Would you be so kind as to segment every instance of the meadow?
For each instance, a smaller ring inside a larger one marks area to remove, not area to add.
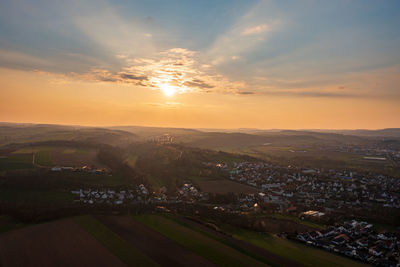
[[[0,159],[0,171],[10,170],[25,169],[31,169],[34,167],[32,163],[32,154],[11,154],[13,155],[1,156]]]

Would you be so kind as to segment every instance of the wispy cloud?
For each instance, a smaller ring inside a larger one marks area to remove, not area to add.
[[[247,35],[258,34],[266,32],[270,27],[269,25],[265,24],[261,24],[256,26],[246,28],[242,31],[241,35]]]
[[[357,98],[366,97],[361,95],[352,93],[331,92],[327,91],[273,91],[271,92],[265,92],[265,95],[272,96],[279,96],[294,97],[315,98]]]
[[[253,91],[252,91],[237,91],[236,94],[241,95],[253,95],[257,93]]]
[[[233,60],[241,59],[243,55],[249,52],[262,43],[266,42],[268,37],[269,33],[278,30],[282,25],[282,19],[275,17],[266,17],[263,11],[266,7],[266,1],[261,1],[250,9],[250,10],[237,20],[226,32],[219,36],[208,50],[206,54],[214,65],[218,65],[231,62]]]
[[[23,69],[30,69],[44,67],[49,66],[50,64],[47,60],[43,59],[43,58],[28,54],[23,52],[11,50],[0,50],[0,66],[5,67]]]
[[[73,15],[73,26],[98,46],[107,51],[111,51],[116,54],[134,56],[151,54],[155,52],[156,48],[152,38],[153,35],[150,31],[154,30],[151,23],[148,18],[140,18],[134,17],[130,18],[122,16],[116,6],[103,1],[96,1],[96,9],[91,9],[88,4],[84,5],[83,11]]]

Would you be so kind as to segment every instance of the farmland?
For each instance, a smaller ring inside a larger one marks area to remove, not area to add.
[[[152,215],[121,216],[99,215],[92,216],[88,215],[54,221],[35,225],[23,224],[11,221],[6,217],[1,217],[0,249],[0,262],[2,266],[27,265],[33,266],[48,265],[60,260],[70,265],[84,264],[104,266],[111,264],[118,267],[124,263],[130,266],[156,266],[160,265],[189,266],[263,266],[267,265],[274,266],[365,266],[359,262],[355,261],[270,234],[251,231],[224,224],[211,228],[203,224],[174,215]],[[22,257],[17,256],[14,251],[22,251]]]
[[[85,231],[71,219],[65,219],[63,220],[36,225],[3,233],[0,236],[0,265],[3,266],[99,266],[124,266],[123,262],[121,261],[104,247],[93,237]]]
[[[73,166],[77,167],[86,165],[91,166],[105,167],[97,161],[97,153],[96,149],[82,148],[78,147],[48,146],[27,146],[13,151],[11,155],[30,155],[31,161],[32,163],[32,153],[35,157],[35,164],[39,166],[45,167],[58,166]]]
[[[140,266],[159,266],[154,261],[142,253],[131,245],[125,240],[112,231],[97,220],[91,216],[83,216],[75,218],[75,221],[83,228],[93,236],[109,250],[115,255],[128,265],[131,266],[139,265]]]
[[[24,154],[14,154],[0,157],[0,171],[3,170],[26,169],[30,169],[33,168],[32,161],[32,154],[26,154],[28,153]]]
[[[175,240],[169,238],[150,228],[128,216],[97,216],[98,220],[138,249],[143,253],[161,265],[166,266],[214,266],[214,264],[193,251],[175,242]]]
[[[366,266],[358,262],[318,249],[307,246],[303,244],[284,239],[278,237],[270,234],[254,232],[252,231],[230,227],[223,227],[223,230],[232,235],[234,238],[245,241],[257,246],[277,255],[281,256],[307,266]]]
[[[264,264],[234,249],[189,228],[183,226],[171,220],[161,216],[144,215],[135,217],[135,219],[143,223],[158,232],[184,246],[190,249],[221,266],[261,266]]]

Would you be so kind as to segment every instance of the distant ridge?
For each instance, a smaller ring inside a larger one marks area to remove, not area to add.
[[[350,135],[366,137],[391,137],[400,138],[400,128],[388,128],[371,130],[367,129],[356,129],[352,130],[334,129],[271,129],[245,128],[235,128],[231,129],[215,128],[196,128],[174,127],[143,126],[91,126],[71,125],[40,123],[24,123],[0,122],[0,127],[41,127],[71,129],[85,129],[83,128],[101,129],[120,130],[135,133],[148,133],[159,134],[168,133],[177,135],[193,133],[209,132],[222,133],[242,133],[254,135],[261,135],[269,133],[298,134],[305,134],[318,133],[333,134]]]

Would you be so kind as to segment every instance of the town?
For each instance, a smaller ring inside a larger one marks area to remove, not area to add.
[[[230,172],[230,179],[242,183],[258,188],[261,192],[265,202],[276,204],[280,210],[285,210],[291,206],[304,210],[312,209],[327,213],[337,213],[350,208],[354,211],[365,212],[377,209],[400,209],[400,180],[393,177],[377,174],[363,174],[350,171],[346,171],[315,169],[300,169],[293,166],[282,167],[262,162],[253,163],[247,162],[243,162],[236,165]]]
[[[342,224],[337,224],[334,226],[329,226],[324,230],[300,233],[295,238],[300,241],[310,245],[347,256],[361,261],[379,266],[398,266],[400,258],[400,234],[398,233],[387,232],[387,231],[379,233],[373,230],[373,225],[363,221],[351,220],[353,221],[346,221]]]

